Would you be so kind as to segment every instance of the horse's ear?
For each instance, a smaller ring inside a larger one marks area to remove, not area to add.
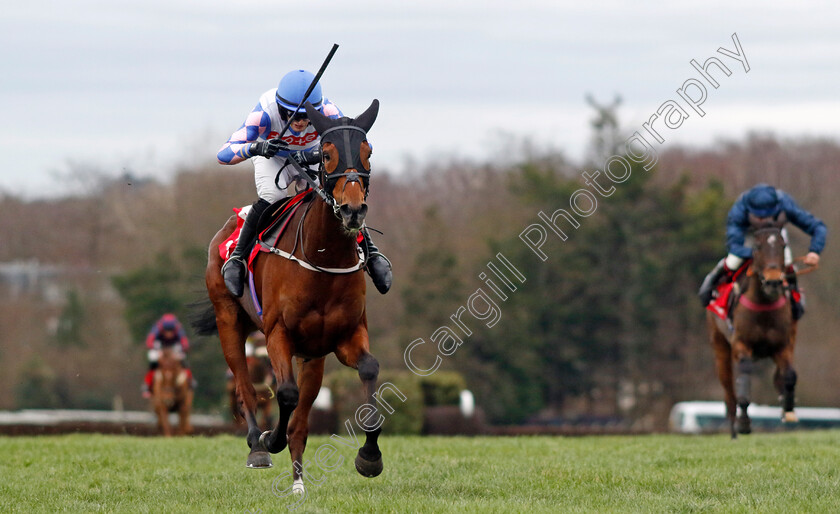
[[[306,102],[304,106],[310,121],[318,133],[322,133],[329,128],[338,124],[337,120],[333,120],[323,114],[309,102]]]
[[[369,131],[375,121],[378,114],[379,107],[379,103],[378,99],[374,99],[368,109],[360,115],[353,121],[352,125],[362,128],[365,132]]]

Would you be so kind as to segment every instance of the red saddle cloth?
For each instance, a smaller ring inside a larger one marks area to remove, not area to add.
[[[733,287],[734,287],[734,282],[729,282],[719,285],[717,289],[718,293],[717,297],[708,304],[707,309],[712,312],[720,318],[725,321],[729,316],[730,302],[729,302]]]
[[[242,208],[233,208],[233,210],[237,215],[237,224],[235,229],[229,237],[218,246],[220,255],[224,263],[229,259],[233,252],[244,222],[244,218],[238,214],[242,211]]]
[[[730,300],[737,300],[737,298],[731,298],[735,284],[748,268],[751,263],[752,259],[747,259],[733,275],[731,280],[717,286],[717,297],[710,302],[706,308],[723,320],[731,319],[730,312],[735,302]]]

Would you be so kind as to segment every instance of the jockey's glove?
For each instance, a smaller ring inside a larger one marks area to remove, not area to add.
[[[305,150],[290,152],[289,156],[299,164],[304,166],[317,164],[321,162],[321,153],[320,148],[317,147]]]
[[[288,150],[288,145],[280,139],[274,139],[253,143],[250,146],[248,152],[250,156],[262,156],[267,158],[271,158],[279,152]]]

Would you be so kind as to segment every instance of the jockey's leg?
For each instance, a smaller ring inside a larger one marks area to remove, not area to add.
[[[181,365],[186,373],[188,381],[191,389],[195,389],[197,385],[197,382],[194,377],[186,357],[181,358]]]
[[[787,269],[786,278],[790,292],[793,321],[798,321],[803,316],[805,311],[804,304],[801,293],[798,288],[798,281],[795,269],[791,265]]]
[[[745,260],[732,254],[729,254],[727,257],[718,262],[714,269],[706,276],[698,292],[702,306],[705,307],[711,302],[716,287],[724,276],[727,282],[731,280],[736,271],[740,268]]]
[[[379,250],[373,242],[367,229],[365,228],[361,230],[364,238],[361,244],[365,255],[366,263],[366,269],[378,291],[382,294],[387,293],[391,286],[392,282],[392,276],[391,263]]]
[[[698,294],[702,306],[705,307],[711,302],[714,289],[720,279],[725,273],[725,259],[721,259],[709,274],[704,279],[699,289]]]
[[[261,215],[270,203],[262,198],[253,204],[242,226],[237,244],[231,256],[222,268],[225,285],[231,294],[238,298],[242,296],[244,289],[244,281],[247,269],[246,259],[255,241],[257,234],[257,224]]]
[[[141,387],[141,393],[144,398],[150,398],[154,374],[155,371],[158,367],[159,349],[152,349],[148,351],[147,357],[149,361],[149,367],[144,379],[144,381]]]
[[[150,363],[150,368],[147,372],[144,378],[144,381],[141,387],[141,392],[143,397],[147,398],[151,397],[151,391],[154,374],[154,371],[157,367],[157,363]]]

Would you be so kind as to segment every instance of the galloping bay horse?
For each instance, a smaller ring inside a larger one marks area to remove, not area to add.
[[[746,287],[733,309],[731,329],[723,320],[707,310],[707,322],[715,355],[717,373],[725,391],[725,400],[732,438],[736,438],[738,433],[751,433],[751,424],[746,411],[750,401],[750,383],[754,360],[769,357],[775,361],[774,385],[781,396],[783,422],[796,422],[797,418],[794,412],[794,393],[797,377],[793,362],[797,325],[792,316],[791,305],[786,294],[785,273],[785,251],[786,243],[782,233],[780,221],[754,224],[754,236],[753,257],[746,274]],[[736,421],[736,404],[741,410]],[[733,363],[736,369],[733,380]]]
[[[159,365],[155,371],[152,386],[152,405],[158,419],[158,425],[164,436],[170,437],[173,431],[168,418],[169,412],[177,412],[179,417],[178,433],[182,435],[192,434],[193,430],[190,423],[190,416],[193,400],[193,393],[187,371],[182,367],[180,357],[173,346],[167,346],[162,349]]]
[[[357,236],[364,223],[367,207],[371,148],[366,134],[377,117],[379,103],[375,99],[369,108],[357,118],[329,119],[306,103],[308,116],[321,137],[322,162],[319,171],[320,185],[307,204],[298,208],[286,224],[297,229],[284,231],[272,253],[259,253],[253,262],[253,278],[241,299],[234,298],[226,289],[220,271],[222,261],[217,248],[234,230],[236,217],[231,217],[210,243],[206,282],[216,319],[193,322],[199,332],[206,334],[217,328],[225,358],[234,375],[236,390],[248,427],[247,442],[250,447],[246,465],[251,468],[266,468],[272,465],[269,453],[279,453],[288,444],[293,465],[295,492],[303,492],[302,459],[309,429],[309,412],[321,386],[326,356],[333,352],[342,364],[357,369],[370,406],[375,406],[374,395],[380,365],[369,351],[365,296],[366,285],[358,250]],[[256,399],[255,390],[248,372],[243,344],[247,335],[256,328],[266,335],[268,352],[277,380],[276,396],[279,407],[279,418],[275,429],[261,433],[255,419]],[[378,476],[384,467],[377,441],[382,427],[364,426],[366,437],[355,461],[357,472],[368,477]],[[257,314],[251,291],[262,305],[262,317]],[[297,382],[293,370],[292,359],[297,361]]]

